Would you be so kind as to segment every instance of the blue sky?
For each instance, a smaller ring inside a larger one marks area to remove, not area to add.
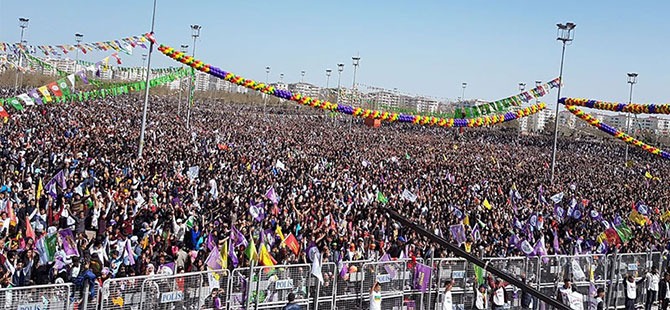
[[[265,66],[272,67],[270,81],[277,80],[280,72],[285,74],[285,81],[299,81],[301,69],[307,71],[305,81],[325,86],[325,68],[335,69],[338,62],[347,64],[341,80],[344,85],[351,86],[352,73],[351,56],[360,53],[361,61],[357,76],[359,82],[391,89],[395,87],[404,92],[451,98],[460,96],[461,82],[467,81],[466,98],[497,99],[516,93],[519,81],[531,85],[537,79],[545,81],[558,76],[560,57],[560,43],[556,41],[556,23],[570,21],[577,23],[575,41],[567,50],[564,74],[566,96],[585,97],[616,101],[627,101],[626,72],[635,71],[641,74],[634,95],[637,102],[670,102],[670,40],[669,1],[402,1],[184,1],[158,0],[155,36],[161,42],[175,47],[185,43],[191,44],[189,25],[198,23],[203,27],[195,55],[206,62],[249,78],[265,80]],[[26,37],[30,44],[72,44],[74,32],[84,33],[86,42],[101,41],[147,32],[150,28],[152,0],[80,1],[20,1],[0,0],[0,42],[15,42],[19,40],[18,16],[31,18]],[[142,50],[123,58],[124,65],[140,65]],[[174,65],[167,57],[154,53],[153,62],[156,66]],[[101,54],[83,56],[88,61],[98,61]],[[556,101],[554,92],[547,102]],[[336,85],[335,74],[329,85]]]

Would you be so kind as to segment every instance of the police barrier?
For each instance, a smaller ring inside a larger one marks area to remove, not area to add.
[[[474,301],[476,282],[474,267],[463,259],[449,258],[430,260],[424,263],[432,269],[426,293],[417,289],[414,283],[415,265],[422,260],[364,261],[325,263],[321,266],[323,284],[313,275],[311,265],[290,265],[253,268],[250,277],[249,268],[211,271],[172,275],[156,275],[106,280],[101,288],[97,283],[92,291],[87,287],[76,287],[72,284],[61,284],[0,289],[0,307],[7,309],[31,310],[70,309],[102,310],[107,309],[136,310],[147,309],[281,309],[286,303],[288,294],[292,292],[296,295],[296,302],[305,309],[343,310],[368,309],[370,302],[370,289],[376,280],[382,287],[382,309],[441,309],[444,299],[444,290],[447,280],[454,280],[454,285],[451,291],[453,310],[471,309]],[[665,267],[664,257],[660,252],[613,255],[593,255],[530,257],[486,258],[486,262],[519,277],[526,276],[527,281],[552,297],[568,293],[561,290],[565,278],[571,278],[579,295],[571,296],[572,308],[590,310],[595,307],[593,295],[598,288],[608,289],[609,278],[615,275],[611,305],[622,309],[625,304],[623,275],[632,275],[637,282],[636,305],[644,305],[647,287],[645,277],[652,267]],[[506,306],[513,309],[521,308],[521,292],[512,287],[507,287],[505,296]],[[532,303],[532,308],[547,309],[542,305]],[[216,299],[212,293],[216,289]]]
[[[19,287],[0,289],[0,307],[4,309],[33,310],[40,310],[53,309],[60,310],[71,309],[70,298],[73,287],[73,284],[63,284],[43,285],[27,287]]]

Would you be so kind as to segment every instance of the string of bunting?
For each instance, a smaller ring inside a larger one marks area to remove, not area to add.
[[[567,98],[560,98],[559,102],[563,104],[583,107],[616,112],[627,112],[637,114],[670,114],[670,104],[655,104],[615,103],[589,99]]]
[[[666,159],[670,159],[670,153],[666,152],[634,138],[624,132],[606,124],[573,105],[565,104],[566,109],[576,116],[593,126],[610,135],[636,147],[638,147],[650,153]]]
[[[222,70],[216,67],[206,64],[172,48],[161,44],[158,50],[167,56],[200,71],[207,73],[221,79],[264,93],[312,107],[365,118],[372,118],[386,121],[418,124],[425,125],[433,125],[449,127],[476,127],[492,125],[517,119],[536,113],[545,108],[545,104],[543,103],[508,113],[471,119],[448,119],[417,115],[412,115],[365,109],[357,107],[334,104],[327,101],[320,100],[296,94],[286,90],[280,90],[268,85],[244,78]]]
[[[119,52],[123,52],[128,54],[132,54],[132,49],[138,46],[147,49],[146,43],[148,39],[143,35],[139,35],[113,40],[89,43],[81,43],[74,45],[69,44],[55,45],[25,45],[17,43],[8,43],[0,42],[0,51],[8,51],[14,53],[18,53],[21,49],[31,54],[35,54],[38,50],[45,55],[56,55],[67,54],[78,49],[82,51],[85,54],[90,51],[109,51],[113,50]]]
[[[113,70],[117,71],[128,72],[144,72],[146,71],[146,67],[122,67],[118,66],[113,68]],[[168,67],[166,68],[152,68],[151,71],[154,74],[159,74],[175,72],[176,71],[180,69],[177,67]],[[86,66],[95,65],[95,63],[88,61],[78,60],[77,63],[83,66]]]
[[[70,89],[74,86],[74,75],[70,75],[66,78],[60,79],[52,83],[34,89],[26,93],[7,99],[0,99],[0,117],[8,117],[7,111],[4,107],[6,103],[17,111],[23,111],[24,109],[22,102],[27,106],[40,105],[54,101],[58,103],[72,100],[77,101],[85,101],[90,99],[101,98],[126,94],[130,91],[137,91],[146,89],[146,82],[142,81],[123,84],[101,89],[81,92],[74,92]],[[184,68],[172,73],[149,80],[150,87],[160,86],[188,75],[190,69]],[[84,83],[88,83],[87,79],[83,78]]]

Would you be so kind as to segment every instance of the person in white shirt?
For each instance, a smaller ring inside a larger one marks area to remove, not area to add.
[[[382,297],[381,292],[381,286],[376,280],[374,284],[371,288],[370,291],[370,310],[381,310]]]
[[[453,298],[452,293],[451,291],[454,285],[454,281],[453,280],[449,280],[446,284],[443,296],[442,306],[441,310],[453,310]]]
[[[645,306],[645,310],[651,310],[652,305],[656,301],[659,289],[659,283],[660,279],[657,268],[653,266],[651,273],[647,273],[646,277],[647,287],[647,294]]]
[[[564,279],[564,284],[563,286],[559,288],[557,296],[558,301],[569,307],[571,306],[570,297],[571,295],[573,290],[572,286],[571,279],[567,278]]]
[[[646,279],[643,278],[636,282],[633,275],[628,275],[624,282],[625,307],[626,310],[635,310],[635,304],[637,297],[637,285]]]
[[[475,299],[473,305],[473,309],[476,310],[486,310],[488,306],[488,301],[487,297],[486,288],[484,284],[480,284],[479,286],[473,285],[473,287],[476,287],[475,292]]]

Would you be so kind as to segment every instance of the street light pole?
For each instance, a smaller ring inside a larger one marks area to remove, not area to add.
[[[535,83],[536,88],[540,86],[542,82],[540,81],[542,80],[536,80]],[[536,100],[536,104],[539,104],[539,97],[537,97]]]
[[[146,67],[145,66],[147,55],[148,54],[142,54],[142,68]],[[141,75],[141,80],[143,80],[145,79],[146,69],[143,69]],[[141,97],[141,92],[140,94],[140,99]]]
[[[83,34],[79,33],[76,33],[75,36],[75,41],[77,42],[76,51],[75,64],[74,69],[75,73],[78,72],[78,62],[79,50],[81,45],[80,44],[83,38]],[[72,85],[73,89],[73,93],[76,92],[76,84],[74,84]]]
[[[149,84],[149,76],[148,74],[145,80],[146,85],[145,90],[145,97],[143,109],[141,129],[139,145],[138,150],[138,158],[142,158],[142,153],[144,145],[145,133],[149,94],[150,85]],[[151,56],[154,44],[154,40],[150,40],[149,52],[147,66],[147,71],[149,71],[151,67]],[[155,22],[156,6],[157,0],[153,0],[153,5],[151,33],[153,35]]]
[[[340,105],[340,101],[341,83],[341,76],[345,66],[343,63],[339,63],[337,64],[338,70],[338,84],[337,88],[336,101],[337,105]]]
[[[181,104],[183,89],[182,85],[183,77],[179,79],[179,90],[178,109],[178,116],[182,115],[181,114]],[[181,47],[181,52],[186,53],[187,53],[188,45],[182,44]]]
[[[302,70],[301,73],[301,83],[304,83],[304,77],[306,73],[306,71]]]
[[[195,76],[192,76],[190,80],[189,89],[189,94],[187,98],[188,103],[187,110],[187,129],[190,129],[190,121],[191,107],[193,104],[193,95],[195,91]],[[199,36],[200,31],[202,26],[196,25],[191,25],[192,34],[193,40],[193,48],[192,57],[195,58],[196,44],[196,40]],[[194,72],[192,68],[190,72]]]
[[[629,106],[632,103],[633,87],[637,82],[638,73],[629,73],[627,74],[628,78],[627,83],[630,84],[629,102]],[[626,134],[630,134],[630,112],[628,112],[626,116]],[[629,158],[629,146],[630,145],[626,144],[625,153],[625,163],[627,163]]]
[[[267,105],[268,96],[267,94],[263,94],[264,98],[264,102],[263,111],[266,117],[267,117],[266,107]],[[265,82],[266,86],[267,87],[269,79],[269,75],[271,68],[268,66],[266,66],[266,78]]]
[[[357,95],[356,89],[357,91],[356,84],[356,79],[357,67],[359,66],[360,56],[353,56],[352,59],[352,63],[354,68],[352,86],[352,107],[356,101]],[[349,129],[351,132],[351,126],[353,122],[354,118],[353,113],[349,124]]]
[[[566,46],[567,42],[572,42],[574,37],[574,33],[573,31],[576,26],[577,25],[573,23],[569,22],[565,24],[557,24],[558,29],[557,32],[557,40],[562,41],[562,50],[560,66],[559,77],[559,83],[557,93],[557,100],[555,110],[554,133],[554,140],[552,154],[551,175],[550,180],[553,185],[555,177],[556,158],[557,150],[558,128],[558,121],[559,101],[561,97],[562,81],[563,68],[565,51]]]
[[[464,97],[466,86],[467,88],[467,82],[463,82],[462,85],[462,93],[461,100],[464,101],[465,101],[465,95]]]
[[[21,17],[21,18],[17,19],[19,20],[19,27],[21,28],[21,32],[20,39],[19,43],[20,43],[22,47],[24,43],[23,39],[24,37],[24,31],[28,26],[29,20],[30,19]],[[20,72],[20,70],[22,62],[22,53],[19,53],[18,66],[16,73],[15,80],[15,92],[18,92],[18,80]]]

